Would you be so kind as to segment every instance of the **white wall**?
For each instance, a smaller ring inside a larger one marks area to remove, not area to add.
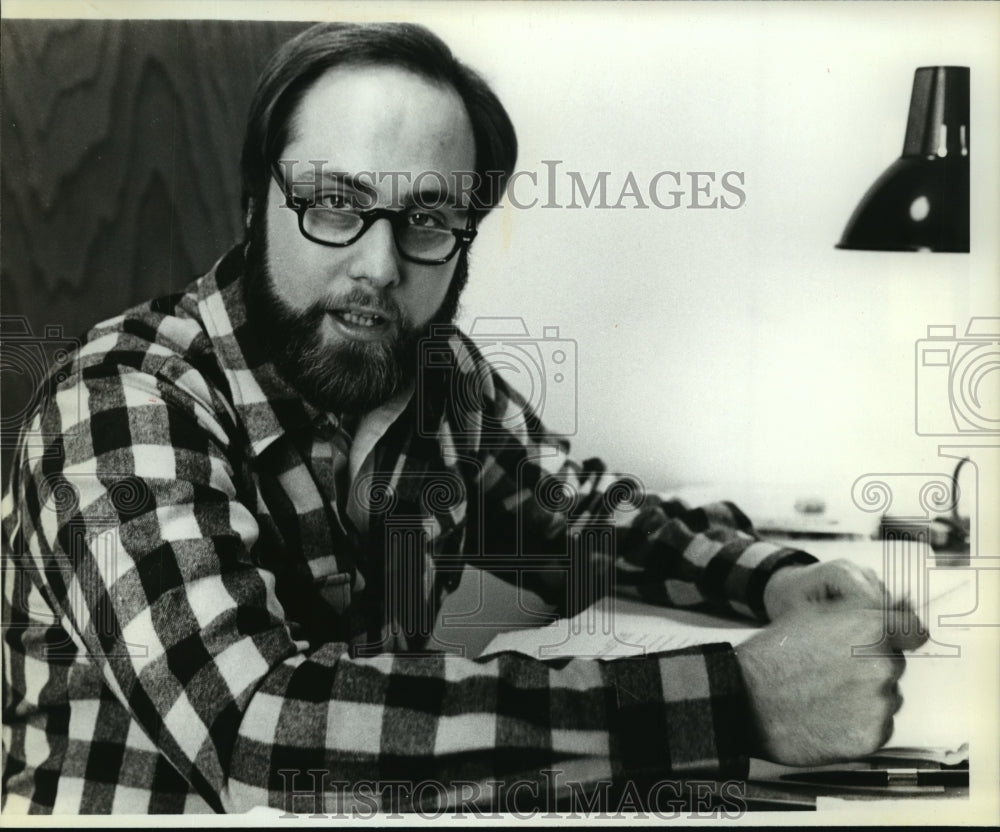
[[[914,431],[914,344],[930,324],[966,324],[970,315],[998,315],[998,97],[1000,21],[995,4],[638,4],[476,5],[446,20],[423,18],[493,83],[516,124],[521,144],[519,168],[546,174],[542,160],[559,160],[588,179],[608,169],[612,202],[630,169],[642,183],[659,170],[744,171],[746,203],[737,210],[502,209],[486,222],[474,247],[473,276],[464,302],[463,323],[482,315],[521,316],[533,335],[552,325],[577,342],[579,361],[579,427],[574,446],[581,455],[598,454],[657,488],[716,482],[803,483],[837,500],[860,474],[876,471],[949,471],[952,463],[937,459],[937,442]],[[869,185],[901,152],[914,69],[920,65],[958,64],[972,67],[973,224],[972,255],[871,253],[834,249],[850,213]]]

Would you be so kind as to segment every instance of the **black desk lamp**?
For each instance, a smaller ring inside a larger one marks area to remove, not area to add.
[[[836,248],[870,250],[954,252],[968,253],[970,249],[970,225],[969,210],[970,176],[969,158],[970,68],[955,66],[919,67],[915,73],[902,155],[872,184],[851,217]]]

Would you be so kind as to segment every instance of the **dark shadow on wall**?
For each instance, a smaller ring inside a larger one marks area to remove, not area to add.
[[[2,395],[3,475],[6,479],[18,424],[38,405],[34,390],[45,362],[94,324],[144,300],[178,290],[205,270],[241,236],[239,157],[246,115],[256,78],[276,46],[309,24],[240,21],[4,20],[0,24],[0,82],[2,86],[2,133],[0,139],[0,308],[5,319],[2,345]]]

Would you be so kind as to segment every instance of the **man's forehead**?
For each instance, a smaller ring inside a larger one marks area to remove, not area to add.
[[[425,171],[437,172],[449,177],[456,171],[474,171],[476,154],[471,124],[461,98],[451,86],[437,83],[402,68],[377,65],[338,67],[326,72],[306,92],[294,114],[289,142],[281,157],[305,164],[312,160],[320,160],[331,169],[351,173],[371,171],[381,176],[397,172],[413,176]]]

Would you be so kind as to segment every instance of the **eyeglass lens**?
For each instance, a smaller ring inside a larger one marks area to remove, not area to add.
[[[321,208],[309,208],[304,212],[303,227],[308,234],[318,239],[335,244],[345,244],[355,241],[364,226],[364,220],[355,211]],[[407,222],[393,222],[393,228],[396,244],[404,254],[432,259],[444,257],[451,253],[456,243],[456,238],[449,229],[412,225]]]

